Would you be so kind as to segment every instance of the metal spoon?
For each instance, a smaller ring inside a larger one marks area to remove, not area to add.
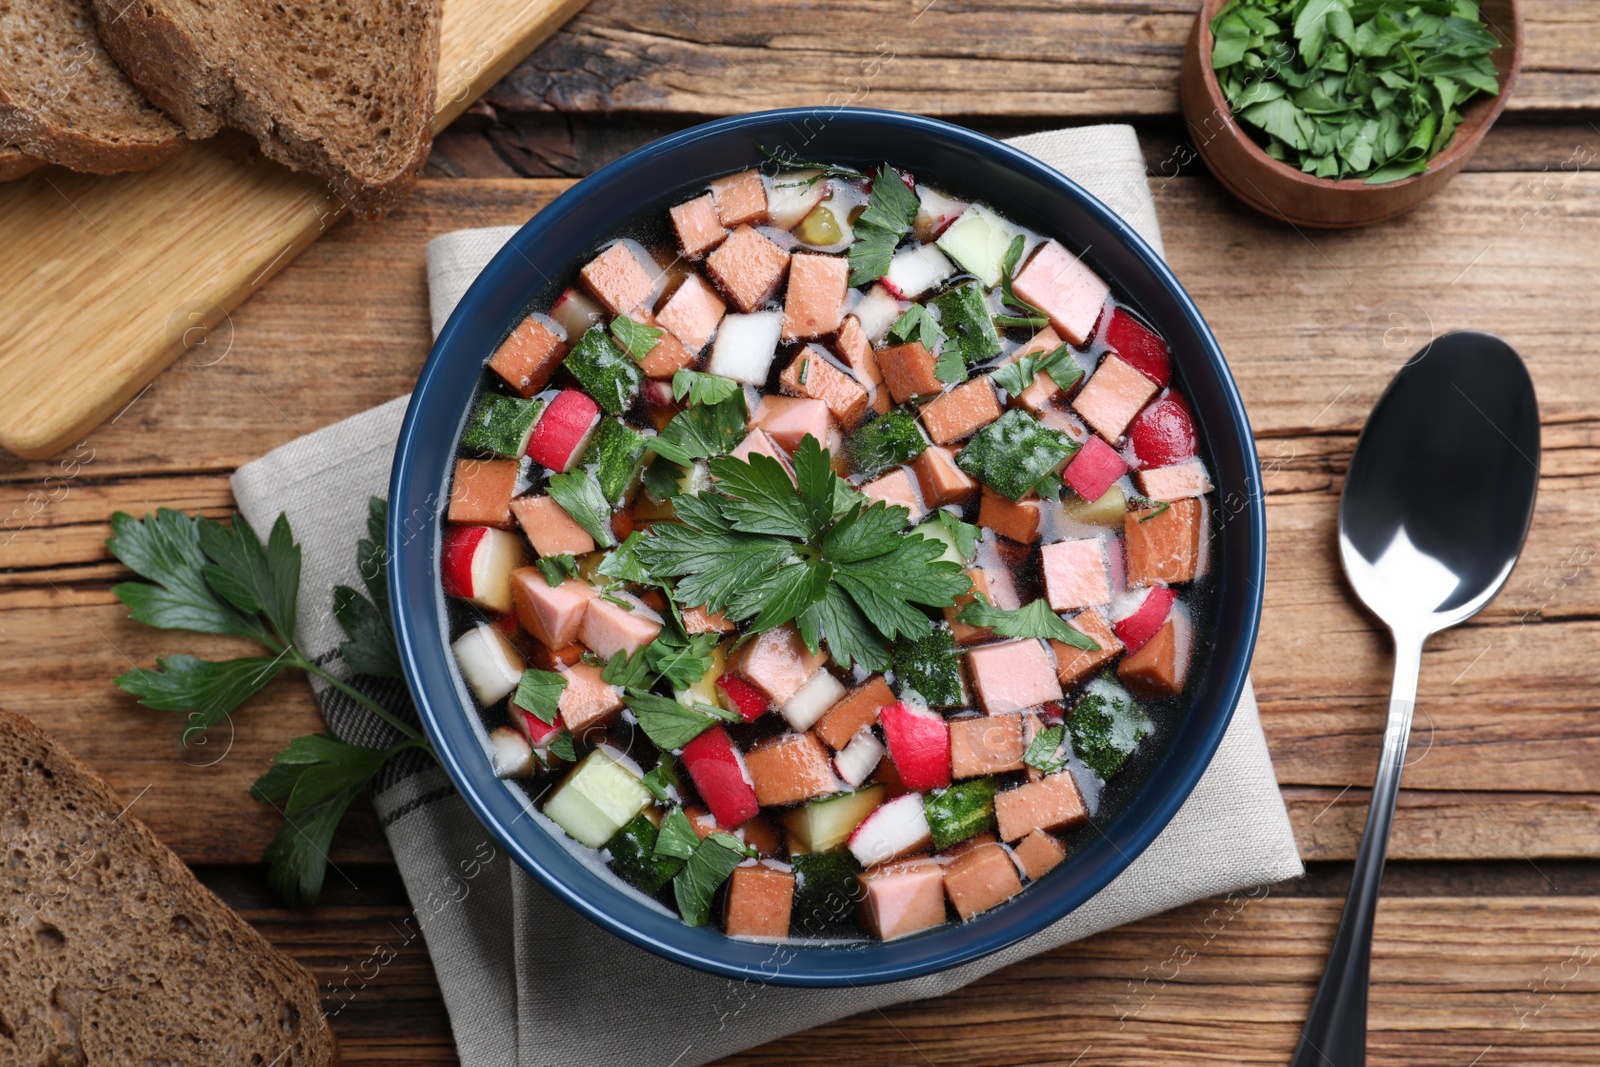
[[[1517,353],[1499,337],[1479,332],[1456,332],[1437,338],[1410,359],[1383,393],[1358,440],[1343,491],[1339,523],[1341,556],[1346,577],[1358,596],[1391,630],[1396,659],[1387,724],[1366,825],[1340,926],[1292,1063],[1293,1067],[1363,1067],[1365,1061],[1367,992],[1374,916],[1412,718],[1423,644],[1431,634],[1463,622],[1487,604],[1507,579],[1521,551],[1532,516],[1539,473],[1540,427],[1533,385]]]

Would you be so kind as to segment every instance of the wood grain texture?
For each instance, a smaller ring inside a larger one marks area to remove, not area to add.
[[[514,111],[615,112],[710,115],[801,105],[884,107],[941,116],[1147,116],[1176,114],[1180,56],[1198,5],[1194,0],[1085,0],[997,4],[958,0],[785,0],[741,6],[708,0],[597,0],[490,93],[490,102]],[[1600,14],[1589,0],[1531,0],[1525,5],[1526,77],[1508,106],[1523,111],[1566,111],[1600,106],[1600,55],[1593,47]]]
[[[0,265],[0,286],[15,317],[0,339],[0,446],[27,457],[52,455],[113,414],[179,355],[195,346],[237,306],[339,219],[346,205],[318,177],[293,172],[261,157],[252,142],[234,132],[194,146],[156,170],[105,178],[48,168],[0,189],[0,244],[8,250]],[[436,124],[441,127],[577,9],[583,0],[448,0],[442,16]]]

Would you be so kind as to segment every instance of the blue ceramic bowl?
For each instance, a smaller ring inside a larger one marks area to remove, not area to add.
[[[874,110],[790,109],[714,121],[657,141],[610,164],[573,187],[523,226],[472,285],[443,329],[421,374],[400,435],[390,484],[390,588],[402,660],[413,697],[444,766],[469,805],[507,853],[566,903],[607,930],[669,959],[726,976],[802,986],[856,985],[917,977],[985,956],[1049,926],[1101,890],[1150,844],[1189,795],[1222,738],[1246,678],[1258,626],[1265,566],[1265,525],[1258,466],[1247,417],[1222,352],[1192,301],[1159,257],[1117,215],[1058,172],[993,139],[921,116]],[[887,160],[940,188],[977,195],[1006,215],[1087,252],[1088,261],[1153,322],[1169,343],[1214,469],[1220,513],[1209,641],[1202,641],[1190,683],[1188,709],[1155,735],[1108,790],[1093,829],[1074,841],[1069,861],[1015,899],[975,919],[889,943],[761,945],[729,939],[713,927],[691,928],[587,864],[526,814],[529,803],[521,785],[496,779],[486,754],[486,732],[453,663],[440,580],[440,521],[458,435],[487,358],[508,330],[536,305],[543,308],[597,248],[646,208],[664,209],[704,186],[709,178],[765,163],[758,144],[803,158],[869,165]]]

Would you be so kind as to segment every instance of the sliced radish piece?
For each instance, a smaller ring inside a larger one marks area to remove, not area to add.
[[[1176,591],[1167,586],[1156,586],[1150,588],[1137,609],[1113,623],[1113,630],[1123,642],[1129,654],[1135,652],[1153,637],[1166,619],[1177,596]]]
[[[510,573],[526,563],[521,537],[512,533],[486,526],[451,526],[443,534],[441,553],[441,573],[443,590],[448,595],[465,599],[487,610],[503,614],[512,610]]]
[[[550,316],[565,332],[567,341],[575,341],[593,325],[603,321],[605,317],[604,310],[599,303],[576,288],[567,288],[551,307]]]
[[[941,283],[955,272],[954,264],[934,245],[923,244],[906,249],[893,255],[889,270],[884,279],[886,288],[904,298],[914,299]]]
[[[532,751],[528,739],[521,733],[509,727],[494,728],[489,734],[491,767],[498,778],[522,778],[532,775]]]
[[[867,339],[874,344],[881,343],[890,328],[906,310],[906,304],[892,295],[881,284],[875,284],[855,307],[852,312],[857,318]]]
[[[1119,307],[1114,311],[1106,328],[1105,337],[1106,343],[1122,360],[1135,368],[1159,386],[1167,386],[1171,376],[1169,348],[1165,342],[1126,311]]]
[[[581,455],[600,419],[600,408],[592,398],[580,390],[570,389],[563,391],[552,400],[535,425],[526,454],[536,462],[554,471],[567,472]]]
[[[834,756],[836,774],[853,788],[859,787],[879,765],[886,751],[885,747],[869,727],[859,731],[844,748]]]
[[[698,792],[721,827],[731,829],[752,818],[759,812],[759,804],[740,755],[723,727],[715,726],[696,737],[682,748],[682,760]]]
[[[1128,465],[1118,453],[1098,436],[1091,436],[1067,465],[1062,476],[1062,481],[1085,501],[1098,501],[1112,485],[1128,471]]]
[[[717,678],[716,685],[722,696],[720,702],[723,707],[738,714],[747,722],[753,721],[767,711],[770,705],[766,697],[754,684],[737,674],[726,673]]]
[[[785,230],[793,230],[808,213],[825,198],[829,184],[817,169],[779,173],[770,180],[767,190],[768,215],[770,223]]]
[[[783,312],[772,311],[749,314],[728,314],[722,320],[712,345],[707,372],[760,387],[766,383],[782,332]]]
[[[954,199],[927,187],[918,190],[919,208],[913,223],[913,235],[920,241],[926,242],[937,238],[968,206],[966,202]]]
[[[915,792],[947,787],[951,780],[951,750],[948,724],[942,716],[924,707],[915,707],[903,701],[897,701],[880,709],[879,717],[888,745],[888,752],[905,786]]]
[[[464,679],[480,703],[486,707],[494,705],[514,691],[525,667],[517,652],[492,624],[484,622],[463,633],[451,646]]]
[[[784,719],[796,730],[802,732],[809,730],[826,711],[846,695],[846,687],[827,670],[818,669],[779,710]]]
[[[1127,432],[1139,468],[1168,466],[1195,456],[1198,451],[1198,438],[1191,413],[1181,395],[1172,391],[1167,391],[1147,405],[1129,424]]]
[[[923,797],[916,793],[907,793],[877,807],[850,835],[847,846],[862,867],[870,867],[931,845],[931,831],[925,816]]]
[[[553,723],[546,723],[531,713],[521,708],[513,702],[511,707],[515,720],[533,748],[538,749],[546,748],[559,734],[564,727],[558,713]]]

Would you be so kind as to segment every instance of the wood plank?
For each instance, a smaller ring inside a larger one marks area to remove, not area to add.
[[[716,115],[787,106],[871,106],[942,116],[1147,116],[1177,114],[1177,71],[1197,5],[1191,0],[1085,0],[1068,4],[1028,3],[996,7],[915,0],[785,0],[754,5],[729,5],[711,0],[658,0],[652,3],[599,0],[521,64],[488,95],[493,105],[514,111]],[[1509,108],[1530,111],[1569,111],[1600,106],[1600,53],[1594,49],[1599,12],[1583,0],[1524,0],[1525,67]]]
[[[869,1012],[719,1061],[749,1067],[764,1065],[1045,1064],[1113,1065],[1282,1064],[1293,1047],[1339,913],[1339,899],[1259,891],[1192,904],[1014,965],[947,997]],[[1591,943],[1600,915],[1600,899],[1568,896],[1387,896],[1378,909],[1370,1002],[1369,1064],[1462,1067],[1490,1048],[1480,1064],[1564,1065],[1592,1061],[1600,1047],[1600,972]],[[394,905],[324,907],[307,913],[248,907],[242,913],[276,943],[312,967],[322,981],[347,1063],[453,1064],[456,1060],[424,957],[407,937],[409,909]],[[784,996],[777,988],[730,991],[730,996]],[[708,1028],[726,1006],[705,1005]],[[395,957],[382,967],[369,963],[375,954]]]

